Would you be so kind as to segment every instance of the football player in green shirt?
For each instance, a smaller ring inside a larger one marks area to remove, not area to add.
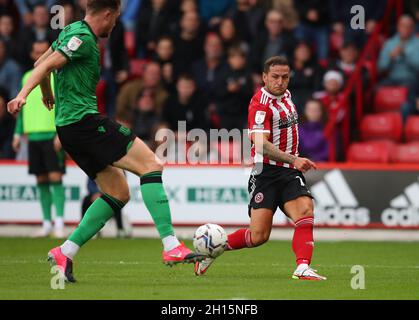
[[[195,253],[180,243],[174,233],[168,199],[162,184],[162,175],[163,165],[153,152],[127,128],[99,114],[97,109],[96,86],[99,80],[100,68],[100,58],[97,43],[98,37],[108,37],[111,32],[120,13],[120,0],[88,0],[85,19],[71,24],[64,28],[49,50],[36,62],[34,71],[16,98],[8,103],[8,111],[14,114],[20,111],[26,101],[27,96],[37,85],[41,83],[44,104],[51,110],[56,105],[56,122],[57,132],[64,149],[88,176],[96,181],[103,194],[91,205],[77,228],[64,244],[49,251],[48,256],[51,263],[59,266],[67,281],[75,282],[72,262],[78,250],[102,228],[109,219],[129,201],[129,189],[122,170],[127,170],[141,177],[141,189],[143,200],[152,217],[163,243],[163,263],[170,265],[187,262],[191,263],[204,259],[203,255]],[[51,90],[49,76],[54,71],[55,87],[55,96]]]
[[[21,135],[26,134],[28,139],[29,169],[29,173],[36,175],[38,194],[41,205],[43,216],[43,225],[41,230],[35,234],[35,237],[45,237],[51,234],[57,238],[64,238],[64,222],[63,218],[64,214],[65,196],[64,188],[62,182],[62,176],[65,172],[65,155],[57,135],[54,122],[55,112],[50,112],[43,106],[41,89],[38,85],[28,96],[26,100],[27,104],[25,108],[20,112],[16,123],[13,144],[15,151],[19,150],[21,142]],[[33,42],[31,54],[31,58],[36,62],[44,52],[48,50],[50,44],[46,41]],[[53,230],[51,220],[51,207],[54,203],[56,216]],[[32,69],[23,75],[22,86],[26,83],[32,73]]]

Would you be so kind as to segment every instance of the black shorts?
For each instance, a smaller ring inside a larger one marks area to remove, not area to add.
[[[58,172],[65,173],[65,154],[63,150],[56,152],[54,148],[54,139],[48,139],[50,140],[34,141],[29,141],[28,144],[29,174],[33,174],[38,175],[47,174],[51,172]]]
[[[256,209],[263,208],[271,209],[275,213],[278,207],[283,211],[285,203],[301,196],[307,196],[313,198],[310,192],[306,186],[306,182],[304,176],[299,170],[266,164],[264,164],[262,172],[258,175],[255,168],[253,169],[249,179],[248,190],[250,196],[249,211],[249,217],[252,208]]]
[[[57,127],[58,134],[64,149],[78,165],[90,178],[94,180],[97,174],[103,170],[108,166],[119,160],[126,155],[128,150],[136,136],[131,131],[131,130],[108,118],[99,114],[88,114],[79,121],[62,127]]]

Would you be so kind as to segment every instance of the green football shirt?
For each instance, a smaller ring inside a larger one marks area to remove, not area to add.
[[[55,122],[56,126],[64,126],[79,121],[87,114],[91,114],[98,113],[97,106],[96,87],[100,77],[100,55],[97,43],[97,38],[87,23],[83,20],[70,24],[63,29],[56,40],[52,43],[52,49],[61,53],[67,58],[68,62],[60,69],[55,72],[55,97],[56,117]]]

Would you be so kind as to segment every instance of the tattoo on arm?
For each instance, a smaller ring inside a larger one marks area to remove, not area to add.
[[[277,161],[278,162],[282,162],[291,164],[295,161],[297,157],[288,153],[281,151],[270,142],[264,139],[263,144],[263,155],[267,157],[271,160]]]
[[[268,135],[259,133],[254,133],[251,138],[255,146],[255,150],[258,154],[262,154],[269,159],[274,161],[286,163],[293,164],[298,157],[282,151],[277,147],[272,144],[272,143],[268,141]]]

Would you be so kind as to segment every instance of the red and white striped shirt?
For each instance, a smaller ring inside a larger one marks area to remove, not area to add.
[[[261,88],[253,97],[248,108],[248,123],[249,135],[254,132],[270,133],[268,141],[282,151],[293,155],[298,156],[299,135],[298,132],[298,116],[296,108],[291,99],[291,93],[287,90],[282,96],[275,96],[267,92],[265,88]],[[295,167],[287,163],[277,162],[255,152],[255,146],[253,142],[251,153],[254,163],[261,162],[282,167],[291,168]]]

